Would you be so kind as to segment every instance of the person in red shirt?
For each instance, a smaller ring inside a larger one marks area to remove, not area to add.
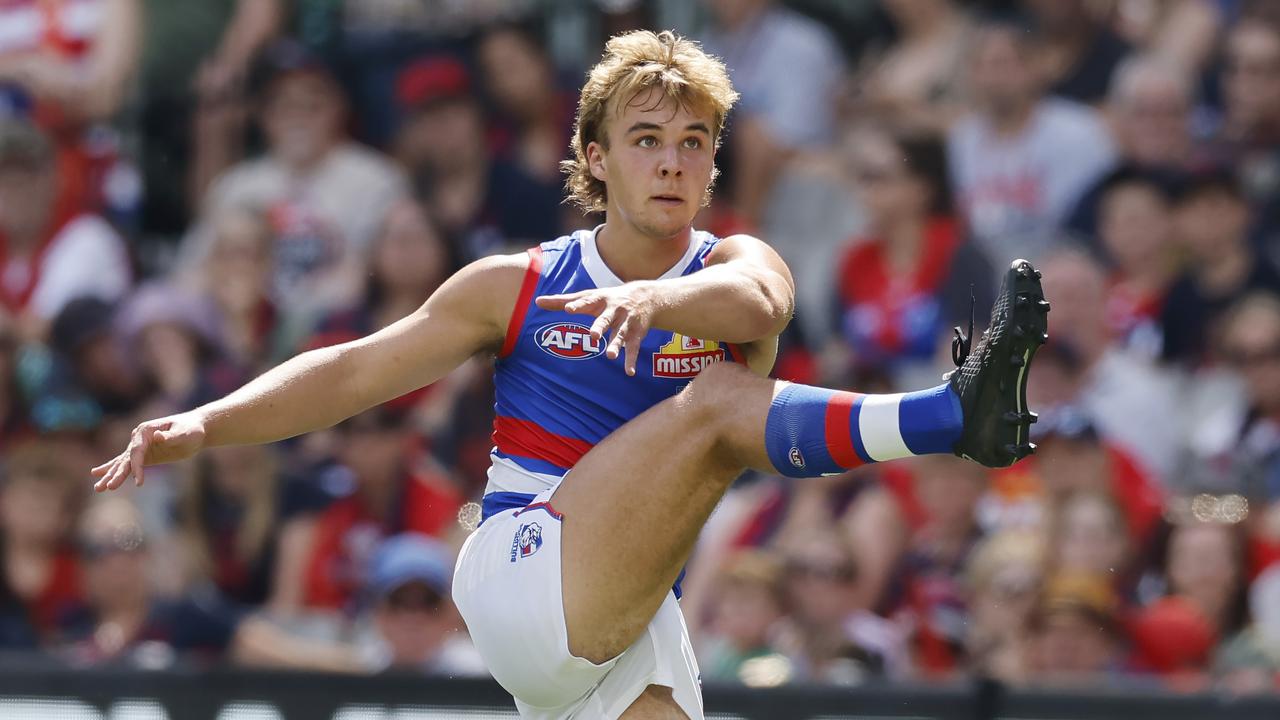
[[[61,625],[83,600],[79,565],[71,540],[71,532],[82,494],[75,491],[81,477],[68,467],[65,449],[49,444],[30,444],[7,453],[5,474],[0,487],[0,598],[8,599],[19,615],[24,615],[36,639],[45,643],[57,635]]]
[[[438,537],[446,534],[454,527],[463,498],[449,477],[432,464],[402,413],[382,405],[352,418],[339,427],[338,472],[329,477],[347,481],[350,491],[312,519],[301,521],[309,526],[299,591],[281,597],[296,597],[302,607],[320,610],[350,610],[363,583],[373,551],[383,539],[402,532],[414,532]]]
[[[897,133],[878,128],[861,128],[850,135],[847,156],[858,199],[870,216],[867,236],[851,240],[836,267],[838,336],[843,338],[853,370],[886,372],[901,385],[911,384],[902,372],[923,364],[932,378],[941,338],[945,338],[947,326],[967,324],[973,294],[976,314],[983,316],[991,309],[993,269],[981,252],[966,242],[955,219],[944,144],[938,137]]]

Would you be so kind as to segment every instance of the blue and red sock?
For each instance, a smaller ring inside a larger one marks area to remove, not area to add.
[[[932,453],[949,453],[962,431],[963,417],[958,397],[947,383],[927,390],[902,394],[880,395],[838,391],[798,384],[786,385],[773,400],[766,423],[766,446],[771,462],[781,474],[792,477],[810,477],[838,473],[864,464]]]

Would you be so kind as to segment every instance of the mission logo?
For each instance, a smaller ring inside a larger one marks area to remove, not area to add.
[[[593,340],[588,326],[575,323],[560,322],[544,326],[535,333],[535,340],[542,350],[556,357],[571,360],[583,360],[598,356],[605,351],[605,340]]]
[[[725,351],[719,344],[674,333],[670,342],[661,346],[653,356],[653,373],[654,377],[675,378],[692,378],[708,365],[725,360]]]

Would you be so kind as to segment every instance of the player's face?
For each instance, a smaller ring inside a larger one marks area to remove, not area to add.
[[[672,237],[686,229],[699,209],[712,175],[714,154],[713,119],[710,112],[677,103],[655,89],[637,94],[609,114],[604,129],[608,139],[608,149],[596,141],[588,144],[587,157],[593,175],[607,184],[609,220],[620,219],[647,236],[658,238]]]

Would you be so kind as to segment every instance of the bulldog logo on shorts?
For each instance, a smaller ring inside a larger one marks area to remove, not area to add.
[[[527,558],[536,552],[543,545],[542,530],[539,524],[535,522],[529,522],[521,525],[515,534],[511,551],[510,560],[513,564],[518,558]]]

